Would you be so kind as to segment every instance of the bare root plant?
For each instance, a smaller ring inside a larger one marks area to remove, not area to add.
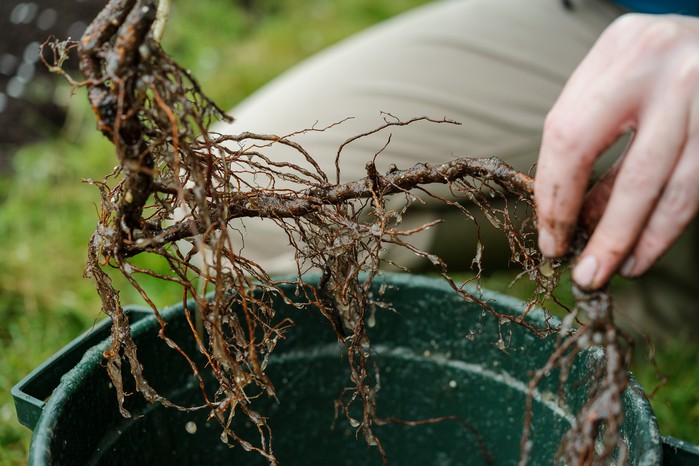
[[[534,245],[535,221],[532,206],[532,179],[495,158],[461,158],[438,165],[419,164],[405,170],[394,167],[382,175],[374,165],[379,152],[367,164],[365,178],[341,184],[338,177],[343,146],[337,150],[335,174],[325,173],[305,149],[293,141],[295,137],[258,134],[219,135],[207,130],[214,120],[230,118],[202,93],[194,77],[171,59],[159,46],[156,0],[111,0],[89,27],[79,42],[49,42],[55,62],[46,64],[59,73],[69,51],[77,49],[84,81],[72,83],[86,88],[100,131],[113,142],[120,165],[102,181],[93,181],[103,197],[98,225],[89,242],[86,275],[94,280],[106,314],[112,318],[112,344],[104,355],[123,416],[130,416],[124,405],[125,360],[138,392],[149,401],[185,410],[158,394],[146,380],[120,299],[106,269],[116,269],[143,297],[161,322],[160,337],[182,354],[203,386],[203,373],[210,370],[219,385],[213,396],[202,390],[203,404],[220,423],[226,438],[266,457],[270,464],[276,464],[268,421],[255,410],[254,400],[261,395],[275,397],[275,388],[266,374],[267,361],[294,322],[277,318],[271,299],[277,295],[299,307],[318,307],[334,330],[346,355],[353,387],[338,398],[338,410],[388,461],[374,427],[388,422],[417,423],[379,417],[370,363],[371,345],[366,330],[369,309],[375,302],[368,288],[384,262],[382,251],[389,244],[407,249],[428,260],[463,299],[478,303],[502,323],[512,321],[541,336],[557,332],[558,346],[547,365],[531,378],[530,393],[550,370],[558,367],[564,380],[577,352],[594,344],[606,351],[605,363],[590,380],[590,398],[560,446],[559,457],[569,465],[606,464],[616,452],[618,464],[624,464],[625,447],[618,430],[623,417],[621,396],[627,384],[628,345],[613,323],[609,292],[578,292],[578,303],[561,325],[535,328],[521,316],[502,314],[451,278],[441,258],[413,247],[408,237],[433,224],[410,230],[401,229],[401,218],[412,205],[428,198],[462,211],[465,221],[474,221],[472,210],[477,208],[508,238],[512,260],[537,286],[528,309],[556,300],[553,293],[565,264],[543,259]],[[232,219],[263,218],[283,229],[296,252],[297,278],[285,281],[271,278],[261,266],[244,255],[244,234],[228,234]],[[194,301],[197,309],[186,307],[187,318],[207,367],[200,367],[169,339],[157,307],[139,283],[138,275],[148,275],[181,285],[183,302]],[[386,114],[386,125],[346,142],[414,123],[455,124],[449,121],[420,118],[403,121]],[[169,263],[170,273],[164,274],[134,264],[137,255],[157,255]],[[259,439],[242,438],[235,430],[234,417],[246,416],[259,431]],[[520,464],[526,464],[532,447],[530,439],[531,395],[522,437]],[[265,149],[281,144],[296,155],[282,160],[271,159]],[[301,275],[312,268],[322,272],[317,288],[304,284]],[[294,282],[301,300],[285,296],[279,285]],[[432,184],[448,185],[451,195],[447,198],[429,191]],[[385,201],[392,196],[404,197],[403,208],[389,209]],[[483,249],[479,240],[474,260],[477,283]],[[361,418],[355,419],[354,404],[361,405]],[[585,243],[582,233],[576,247]],[[233,303],[242,313],[232,313]]]

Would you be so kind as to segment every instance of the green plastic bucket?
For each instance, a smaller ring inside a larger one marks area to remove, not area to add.
[[[369,331],[381,377],[378,405],[380,417],[416,420],[455,415],[476,429],[494,465],[516,464],[519,452],[527,385],[533,371],[543,366],[553,350],[554,338],[539,339],[515,324],[498,329],[497,321],[475,304],[465,302],[440,279],[388,274],[375,279],[375,298],[390,304],[395,312],[377,307],[376,322]],[[13,391],[20,420],[34,430],[29,465],[244,465],[267,464],[258,454],[227,446],[220,440],[221,428],[215,421],[208,421],[206,411],[184,412],[144,402],[139,396],[127,397],[127,407],[135,416],[126,420],[118,412],[115,394],[103,366],[102,353],[108,344],[106,326],[73,343],[18,384]],[[279,301],[278,314],[293,318],[296,324],[278,346],[266,372],[276,387],[278,400],[256,399],[255,408],[268,418],[273,432],[273,447],[281,465],[381,465],[381,458],[342,417],[335,421],[334,402],[349,383],[346,361],[341,358],[335,334],[318,311],[297,309]],[[475,435],[457,422],[446,421],[416,426],[392,424],[376,427],[391,465],[480,465],[486,463]],[[531,465],[551,464],[563,433],[569,428],[573,414],[585,401],[585,387],[580,382],[600,352],[592,349],[579,358],[560,402],[555,374],[544,382],[534,398]],[[180,404],[201,405],[201,391],[184,359],[157,337],[159,326],[154,317],[144,310],[131,309],[132,331],[147,378],[160,393]],[[630,465],[662,465],[662,445],[654,415],[638,384],[633,380],[624,397],[626,411],[623,433],[629,443]],[[198,357],[180,305],[161,312],[168,323],[167,334],[194,357]],[[521,302],[499,294],[484,292],[495,308],[511,313],[524,308]],[[258,437],[241,415],[237,432],[252,440]],[[495,347],[502,330],[510,342],[505,352]],[[535,310],[526,317],[542,326],[544,314]],[[69,369],[55,389],[56,379]]]

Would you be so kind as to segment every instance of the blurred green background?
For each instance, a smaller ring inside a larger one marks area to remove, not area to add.
[[[99,301],[90,281],[82,278],[87,242],[96,222],[97,189],[81,181],[88,178],[101,179],[116,164],[111,146],[97,131],[83,91],[78,89],[70,99],[67,123],[55,138],[20,149],[13,158],[12,171],[0,174],[0,366],[0,465],[25,465],[31,432],[16,421],[10,388],[35,367],[100,318]],[[264,0],[208,0],[201,2],[174,0],[172,15],[163,40],[164,48],[199,79],[205,92],[224,108],[230,108],[261,85],[302,59],[356,31],[423,3],[428,0],[302,0],[288,1]],[[652,401],[663,432],[699,443],[699,371],[693,369],[699,343],[680,340],[657,350],[658,368],[669,380]],[[656,369],[640,355],[633,370],[648,392],[654,390],[660,378]],[[507,291],[511,277],[506,274],[488,279],[489,287]],[[159,305],[167,305],[178,299],[164,286],[155,296]],[[138,303],[140,298],[123,286],[122,299],[124,303]]]

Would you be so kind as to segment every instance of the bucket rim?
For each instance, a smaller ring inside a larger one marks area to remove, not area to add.
[[[105,370],[102,364],[104,351],[110,347],[111,336],[86,351],[79,363],[64,375],[46,404],[34,430],[29,452],[29,465],[51,465],[51,455],[50,446],[54,427],[58,422],[58,418],[71,401],[87,370]],[[635,458],[635,466],[658,466],[662,464],[662,452],[663,444],[655,415],[640,383],[629,372],[629,384],[623,395],[626,404],[631,404],[638,415],[647,420],[648,434],[644,440],[643,452]],[[374,280],[374,287],[383,283],[399,288],[404,286],[429,288],[437,292],[443,292],[453,296],[459,301],[464,301],[447,282],[440,278],[406,273],[381,272]],[[494,302],[520,313],[526,308],[526,303],[514,297],[495,291],[484,288],[478,294],[479,299],[489,302]],[[128,306],[139,311],[147,310],[151,315],[141,318],[131,326],[131,332],[134,339],[142,334],[158,330],[160,325],[152,309],[141,306]],[[525,318],[537,324],[543,324],[546,318],[551,322],[559,322],[555,316],[548,317],[544,310],[536,306],[528,312]],[[166,323],[179,316],[183,312],[184,306],[181,302],[164,308],[158,312]],[[589,356],[596,359],[602,357],[603,352],[601,348],[593,347],[583,351]],[[316,284],[321,274],[311,273],[302,276],[304,283]],[[296,276],[292,281],[299,281]]]

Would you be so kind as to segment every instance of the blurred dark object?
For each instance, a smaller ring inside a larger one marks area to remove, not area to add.
[[[104,5],[107,0],[42,0],[34,1],[0,0],[0,172],[9,168],[11,153],[20,145],[53,135],[65,122],[66,112],[57,91],[60,78],[48,72],[39,57],[39,47],[50,35],[62,40],[70,38],[78,40],[87,25]],[[77,69],[74,62],[67,67]]]

